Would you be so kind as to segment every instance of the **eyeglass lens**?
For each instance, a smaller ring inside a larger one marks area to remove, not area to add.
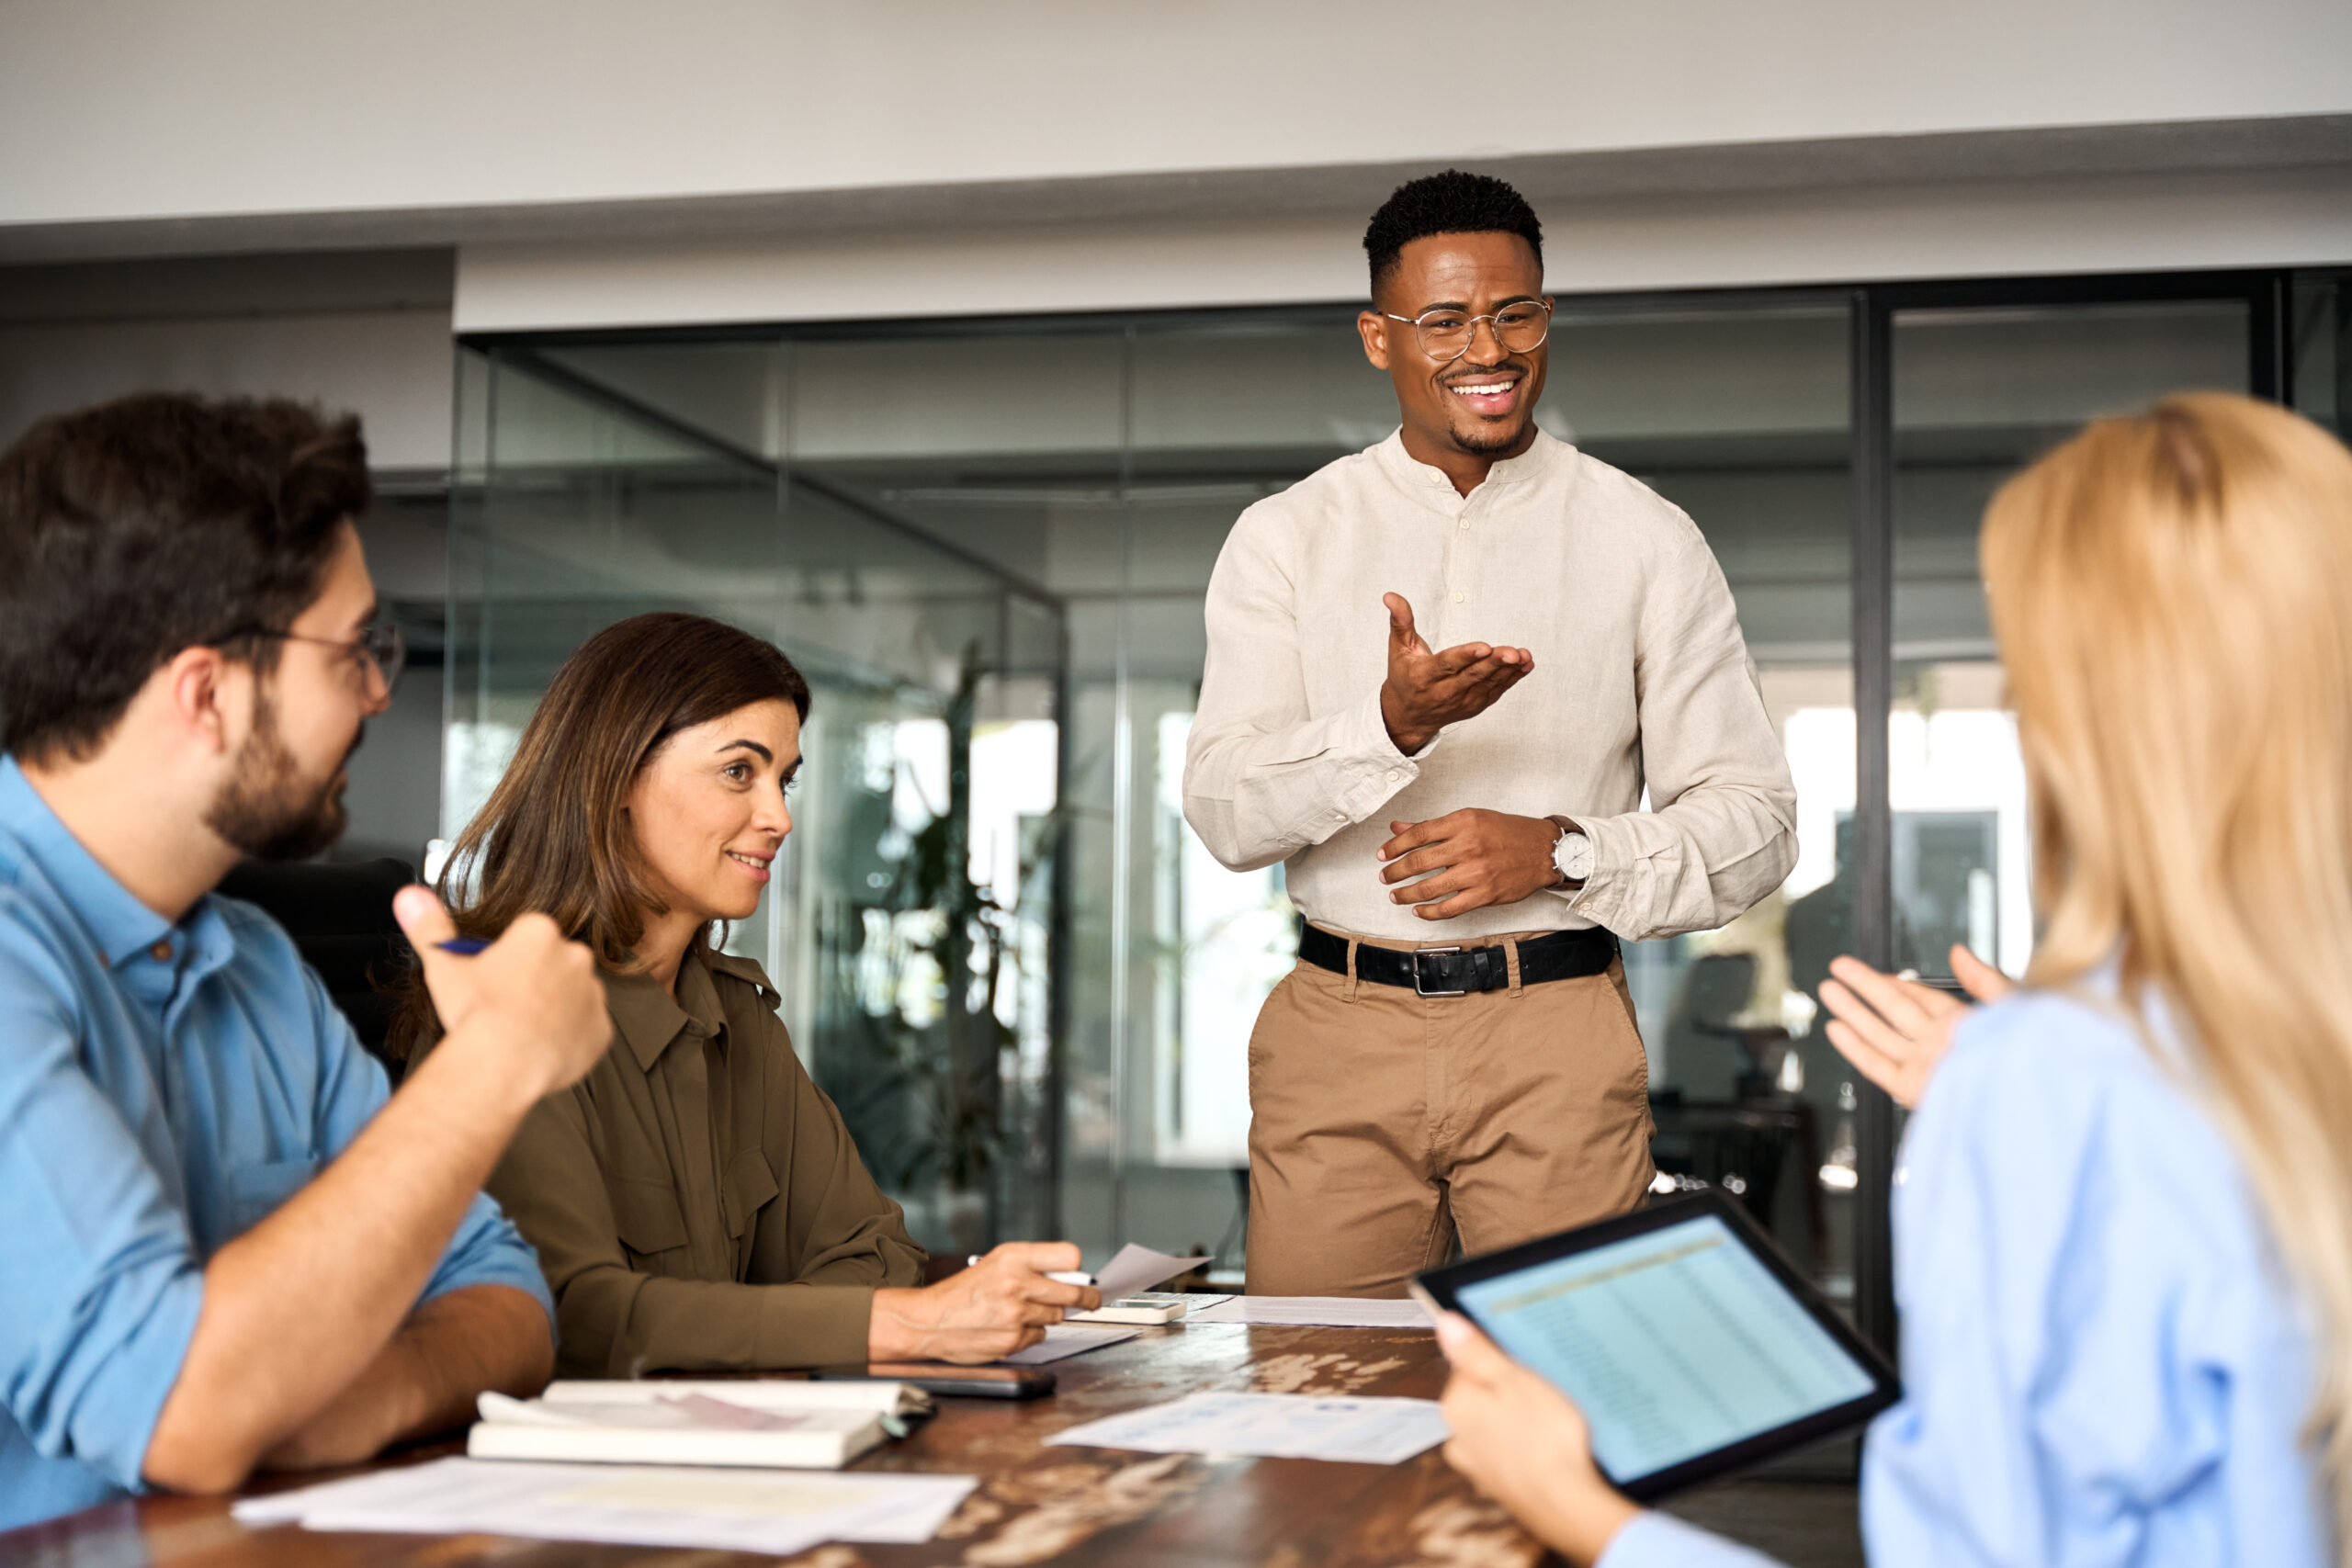
[[[1423,352],[1433,360],[1445,361],[1459,357],[1472,346],[1478,321],[1489,321],[1496,340],[1506,353],[1526,353],[1542,344],[1548,334],[1549,314],[1539,301],[1513,302],[1487,316],[1475,316],[1464,311],[1443,310],[1431,311],[1415,320],[1416,332]]]
[[[405,639],[397,626],[390,622],[380,622],[367,628],[359,637],[358,648],[380,675],[388,691],[397,681],[404,667],[406,656]]]

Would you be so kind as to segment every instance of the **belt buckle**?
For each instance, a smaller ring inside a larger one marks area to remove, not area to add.
[[[1413,971],[1414,986],[1417,995],[1425,998],[1439,998],[1460,997],[1468,994],[1466,988],[1445,990],[1432,990],[1426,987],[1422,963],[1422,958],[1451,954],[1458,954],[1464,951],[1460,945],[1415,950],[1413,953]]]

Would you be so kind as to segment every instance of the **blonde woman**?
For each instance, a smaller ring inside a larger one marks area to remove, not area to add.
[[[2352,1564],[2352,455],[2310,422],[2241,397],[2169,399],[2144,417],[2100,422],[2007,485],[1987,513],[1981,553],[2029,772],[2042,938],[2023,987],[1953,1024],[1913,992],[1849,964],[1838,1039],[1860,1066],[1919,1098],[1894,1198],[1905,1400],[1878,1422],[1864,1450],[1863,1530],[1880,1564]],[[1572,1561],[1616,1567],[1760,1562],[1754,1554],[1633,1506],[1600,1480],[1576,1409],[1457,1319],[1441,1327],[1456,1373],[1446,1396],[1453,1462]]]

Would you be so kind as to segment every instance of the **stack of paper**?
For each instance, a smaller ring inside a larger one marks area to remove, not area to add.
[[[477,1401],[481,1420],[469,1432],[468,1453],[477,1459],[836,1469],[884,1438],[887,1426],[922,1397],[903,1384],[785,1381],[556,1382],[537,1399],[525,1402],[487,1392]]]
[[[918,1544],[930,1540],[977,1483],[970,1476],[858,1474],[797,1475],[770,1472],[495,1462],[449,1459],[235,1503],[233,1517],[252,1528],[296,1522],[310,1529],[448,1534],[479,1532],[544,1539],[705,1549],[788,1556],[829,1540]]]
[[[1430,1329],[1434,1325],[1420,1305],[1411,1299],[1375,1299],[1307,1296],[1289,1297],[1244,1295],[1228,1298],[1218,1304],[1192,1311],[1186,1321],[1197,1324],[1249,1324]]]
[[[1204,1393],[1069,1428],[1048,1439],[1048,1443],[1138,1450],[1145,1451],[1232,1454],[1388,1464],[1401,1462],[1445,1441],[1450,1435],[1435,1401],[1403,1398],[1327,1398],[1305,1394]]]

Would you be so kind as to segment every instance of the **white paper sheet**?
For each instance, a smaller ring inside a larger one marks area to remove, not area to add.
[[[1105,1302],[1148,1290],[1208,1261],[1206,1257],[1179,1258],[1129,1243],[1096,1274],[1097,1285]]]
[[[1446,1440],[1449,1432],[1435,1401],[1400,1398],[1329,1398],[1301,1394],[1204,1393],[1069,1428],[1048,1439],[1049,1444],[1131,1449],[1144,1451],[1235,1454],[1388,1464],[1406,1461]]]
[[[1433,1325],[1420,1304],[1410,1299],[1374,1299],[1304,1296],[1289,1297],[1240,1295],[1208,1308],[1193,1310],[1185,1320],[1192,1323],[1322,1325],[1416,1329],[1433,1329]]]
[[[1044,1341],[1002,1359],[1007,1364],[1023,1365],[1045,1364],[1136,1337],[1140,1329],[1110,1325],[1069,1324],[1047,1325]]]
[[[786,1472],[671,1467],[506,1462],[455,1458],[236,1503],[232,1511],[240,1521],[254,1528],[297,1521],[309,1529],[412,1533],[491,1533],[533,1538],[792,1554],[829,1540],[917,1544],[930,1540],[977,1483],[970,1476]]]

